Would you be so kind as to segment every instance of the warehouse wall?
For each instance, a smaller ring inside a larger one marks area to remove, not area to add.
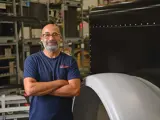
[[[83,8],[84,9],[88,9],[89,6],[98,6],[98,0],[84,0],[83,3],[84,3]]]

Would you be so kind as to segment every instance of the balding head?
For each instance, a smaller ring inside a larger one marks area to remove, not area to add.
[[[49,24],[45,26],[44,27],[42,30],[42,34],[46,34],[44,33],[48,32],[52,34],[51,32],[55,32],[59,34],[60,34],[60,30],[58,26],[54,24]]]

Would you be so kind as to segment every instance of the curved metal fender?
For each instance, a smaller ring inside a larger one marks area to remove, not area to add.
[[[97,94],[101,100],[109,116],[110,120],[160,120],[160,89],[144,79],[133,76],[125,75],[127,74],[109,73],[104,73],[100,74],[97,74],[86,77],[85,82],[85,86],[87,86],[93,89]]]

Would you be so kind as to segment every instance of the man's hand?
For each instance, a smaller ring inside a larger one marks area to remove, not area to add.
[[[81,84],[80,79],[71,79],[73,80],[68,80],[68,84],[59,88],[49,94],[54,96],[69,97],[76,96],[80,94],[80,82]]]

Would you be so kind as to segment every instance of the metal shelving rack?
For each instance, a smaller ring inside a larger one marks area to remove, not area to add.
[[[78,1],[74,0],[62,0],[62,2],[58,3],[50,3],[49,6],[50,9],[54,9],[57,10],[57,9],[61,11],[62,14],[63,12],[62,19],[61,23],[57,23],[58,25],[63,26],[62,37],[63,37],[63,41],[68,41],[77,42],[79,40],[83,39],[83,34],[80,34],[79,37],[67,37],[65,33],[66,33],[66,29],[65,24],[67,24],[67,22],[70,22],[65,20],[65,11],[68,11],[68,7],[72,6],[71,7],[79,8],[82,10],[80,10],[82,14],[81,14],[83,17],[83,0]],[[83,21],[83,19],[81,16],[81,21]],[[71,25],[70,27],[72,27]]]
[[[81,40],[83,44],[83,31],[81,31],[80,35],[77,37],[67,37],[65,33],[66,33],[65,23],[66,24],[68,24],[66,20],[65,19],[65,11],[67,11],[67,8],[71,6],[71,7],[80,8],[81,16],[82,14],[81,20],[78,21],[83,21],[83,0],[78,1],[68,0],[62,0],[62,2],[60,3],[52,3],[48,2],[51,0],[47,0],[45,4],[47,5],[47,14],[46,12],[48,19],[47,23],[48,22],[50,21],[49,16],[49,12],[51,9],[58,10],[62,12],[63,12],[62,20],[61,23],[56,23],[60,26],[63,26],[62,31],[63,44],[63,48],[65,47],[65,43],[67,43],[67,41],[71,41],[74,45],[75,42],[76,44],[78,40]],[[32,31],[31,33],[32,28],[30,28],[30,38],[28,39],[24,39],[24,34],[22,29],[22,41],[23,47],[22,45],[23,51],[22,49],[23,53],[23,61],[24,61],[26,57],[24,53],[25,50],[25,46],[26,48],[26,49],[30,49],[26,47],[27,46],[26,44],[27,42],[31,42],[34,43],[32,40],[34,39],[34,41],[39,41],[39,40],[33,38],[32,37]],[[21,12],[21,16],[23,16],[23,13],[22,0],[21,1],[21,10],[20,8]],[[23,22],[21,25],[21,30],[23,27]],[[38,44],[40,43],[36,42]],[[83,47],[82,50],[83,52]],[[83,58],[83,55],[82,56]]]
[[[32,29],[34,29],[30,26],[28,26],[29,28],[29,39],[25,39],[24,36],[24,31],[23,30],[24,26],[24,22],[22,20],[21,25],[21,33],[22,47],[22,56],[23,62],[24,62],[27,56],[26,57],[25,53],[31,51],[28,49],[30,49],[28,44],[26,43],[30,42],[34,45],[40,45],[39,40],[40,42],[40,38],[33,38],[32,35]],[[47,21],[39,21],[38,19],[33,17],[35,21],[35,24],[37,24],[41,26],[42,25],[48,22],[49,20],[49,0],[45,3],[43,3],[44,4],[47,6],[47,14],[46,12],[47,16]],[[20,0],[20,15],[23,16],[23,2],[24,1]],[[29,22],[32,24],[33,24],[33,22]],[[39,3],[41,4],[42,4],[42,3]]]
[[[15,56],[11,55],[13,56],[2,56],[1,55],[0,60],[4,60],[15,59],[16,61],[16,72],[14,76],[14,74],[4,73],[6,74],[1,74],[0,77],[1,78],[3,79],[3,77],[7,77],[16,76],[16,80],[18,84],[20,83],[19,74],[19,55],[18,51],[19,51],[18,43],[18,39],[17,26],[17,21],[13,21],[6,19],[5,21],[5,16],[1,17],[0,18],[1,18],[0,21],[2,23],[14,23],[14,29],[15,33],[13,37],[0,37],[0,39],[5,41],[8,40],[8,39],[14,41],[10,43],[4,42],[0,43],[0,46],[15,46],[16,51],[16,55]],[[12,3],[7,3],[7,2],[6,0],[6,4],[12,4],[13,10],[13,14],[12,14],[15,18],[16,14],[16,1],[14,0],[13,1]],[[6,69],[6,66],[5,68],[1,67],[3,68],[1,69]],[[6,15],[7,17],[7,12]],[[8,65],[7,67],[9,67]],[[10,13],[9,14],[10,16]],[[8,17],[9,19],[9,16]]]
[[[20,82],[21,84],[19,76],[20,64],[19,57],[20,59],[19,50],[19,43],[21,40],[22,50],[22,58],[23,64],[26,57],[25,55],[25,51],[26,43],[32,41],[30,42],[36,41],[37,44],[39,44],[37,38],[35,41],[33,39],[35,38],[32,38],[32,29],[30,26],[30,37],[29,39],[25,39],[24,36],[24,30],[23,32],[24,23],[35,24],[41,24],[41,21],[34,17],[28,17],[23,16],[23,0],[19,0],[18,3],[16,3],[16,0],[14,0],[11,2],[5,4],[12,4],[13,9],[13,13],[8,13],[8,15],[4,14],[6,15],[3,14],[3,17],[0,17],[0,22],[3,23],[3,22],[14,23],[14,29],[15,33],[14,37],[0,37],[0,39],[6,39],[4,40],[10,39],[14,40],[14,43],[0,43],[0,45],[15,45],[16,47],[16,69],[17,81],[18,85]],[[54,6],[54,9],[58,9],[63,12],[62,21],[62,23],[60,23],[63,27],[62,35],[64,43],[62,44],[65,45],[66,42],[67,44],[67,41],[71,41],[72,43],[73,44],[78,42],[76,41],[81,41],[82,45],[83,43],[83,31],[80,32],[78,37],[67,37],[65,33],[66,33],[65,23],[66,24],[68,24],[64,17],[65,17],[65,11],[67,11],[67,8],[71,6],[76,8],[80,8],[81,16],[82,14],[81,20],[78,21],[83,21],[83,0],[78,1],[64,0],[63,1],[62,3],[56,4],[49,3],[49,0],[46,2],[47,8],[47,13],[46,13],[48,17],[48,21],[44,21],[47,22],[49,21],[49,12]],[[17,25],[18,23],[16,22],[20,22],[21,27],[21,38],[19,38]],[[17,12],[16,8],[17,4],[20,6],[20,16],[17,16]],[[84,48],[81,48],[81,61],[83,61],[83,56],[84,58],[83,52]],[[80,64],[83,66],[83,63]],[[0,16],[2,16],[1,13]],[[77,25],[78,27],[78,24]]]
[[[1,40],[6,41],[1,43],[0,42],[0,46],[9,46],[11,45],[16,46],[16,76],[16,80],[17,80],[16,84],[20,84],[21,82],[19,75],[20,75],[19,70],[20,72],[20,63],[19,59],[20,59],[19,51],[22,51],[22,59],[23,63],[22,64],[24,63],[25,57],[24,50],[26,41],[28,41],[33,39],[31,33],[32,35],[32,28],[30,28],[30,39],[24,39],[24,33],[23,29],[24,27],[24,23],[26,23],[30,25],[32,24],[36,24],[36,25],[40,26],[46,22],[49,22],[47,21],[42,21],[43,23],[35,17],[29,17],[23,16],[23,3],[27,1],[19,0],[18,2],[15,0],[10,1],[0,1],[0,3],[2,2],[3,4],[5,3],[7,5],[12,5],[12,7],[13,13],[0,13],[0,23],[13,23],[14,25],[14,36],[12,37],[0,37]],[[21,32],[21,38],[19,38],[18,29],[18,23],[19,21],[21,28],[20,26]],[[17,5],[19,5],[20,9],[20,16],[17,15]],[[13,41],[10,43],[8,43],[6,42],[8,39]],[[22,50],[19,49],[19,45],[23,46],[22,47]],[[49,8],[49,3],[47,5]],[[21,40],[21,45],[20,43]],[[9,57],[8,59],[10,59]]]

